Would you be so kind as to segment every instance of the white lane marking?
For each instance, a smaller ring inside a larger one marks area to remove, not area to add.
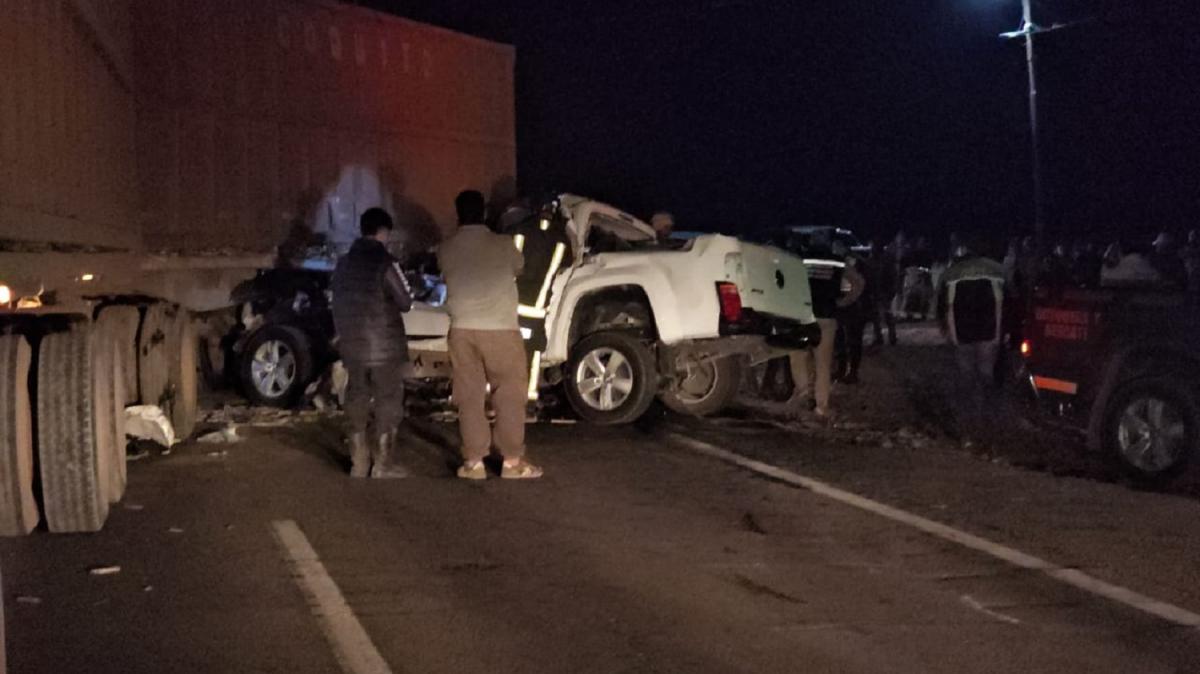
[[[312,546],[295,521],[281,520],[272,523],[273,532],[293,568],[295,580],[308,600],[313,613],[317,618],[341,668],[347,674],[392,674],[390,667],[380,654],[345,599],[339,588],[329,575]]]
[[[971,596],[963,594],[960,598],[963,604],[994,619],[1011,624],[1021,624],[1019,619],[993,610],[987,607]]]
[[[1092,594],[1103,597],[1179,625],[1194,628],[1200,628],[1200,615],[1179,607],[1093,577],[1076,569],[1062,567],[1018,550],[833,486],[821,481],[751,459],[699,440],[672,432],[667,434],[668,438],[694,451],[750,470],[760,474],[807,490],[833,500],[914,528],[934,536],[986,554],[1021,568],[1040,572],[1049,577]]]

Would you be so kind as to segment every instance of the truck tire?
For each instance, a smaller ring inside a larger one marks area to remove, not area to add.
[[[1148,486],[1161,486],[1183,472],[1200,446],[1200,405],[1187,385],[1174,376],[1155,376],[1135,379],[1118,386],[1105,408],[1103,423],[1103,446],[1109,460],[1130,479]]]
[[[114,478],[119,471],[114,465],[116,450],[115,437],[118,428],[123,428],[123,424],[118,424],[115,412],[115,345],[111,334],[107,333],[97,325],[93,325],[90,331],[91,351],[91,371],[90,376],[94,413],[93,422],[95,431],[96,463],[103,494],[107,503],[114,503],[120,499],[120,481]]]
[[[174,312],[173,308],[163,304],[155,304],[147,307],[138,334],[138,398],[142,404],[163,406],[169,383],[169,369],[168,344],[171,324]]]
[[[190,436],[195,430],[198,412],[198,354],[199,346],[195,326],[186,310],[180,309],[173,318],[170,330],[168,384],[168,411],[177,439],[183,440]]]
[[[129,314],[125,312],[116,312],[112,309],[131,309],[131,307],[113,307],[102,310],[94,328],[99,338],[98,344],[108,356],[108,363],[112,371],[107,398],[109,412],[106,416],[110,423],[111,442],[108,446],[109,460],[107,476],[107,494],[110,503],[117,503],[123,498],[127,483],[127,441],[124,428],[124,410],[127,402],[126,381],[127,367],[136,374],[136,347],[134,339],[137,324],[128,322]],[[97,357],[96,368],[103,367],[103,357]],[[137,312],[135,308],[131,314],[136,322]]]
[[[631,423],[641,417],[652,404],[658,389],[658,376],[652,351],[637,336],[622,332],[610,331],[591,334],[579,341],[572,349],[572,354],[568,361],[563,383],[569,402],[580,418],[590,423],[601,425],[614,425]]]
[[[97,409],[94,394],[96,387],[93,359],[94,344],[88,324],[78,324],[71,331],[48,334],[42,340],[39,351],[37,381],[38,454],[46,521],[51,532],[63,533],[99,531],[106,520],[109,505],[100,466],[107,470],[107,458],[102,456],[96,425]]]
[[[33,493],[34,471],[32,431],[32,420],[29,396],[29,373],[31,361],[31,350],[28,343],[20,335],[0,336],[0,536],[16,536],[28,534],[39,522],[38,508]]]
[[[239,375],[246,395],[257,404],[286,408],[296,404],[313,376],[313,357],[311,344],[306,334],[299,329],[283,325],[268,325],[259,329],[246,343],[239,361]]]
[[[97,324],[110,331],[117,347],[117,357],[116,366],[122,381],[123,398],[120,402],[124,405],[136,403],[138,398],[138,330],[140,319],[138,307],[114,305],[103,308],[100,313]]]
[[[700,360],[688,363],[686,374],[672,389],[662,392],[659,397],[665,406],[681,415],[704,416],[714,414],[726,408],[737,395],[741,382],[743,367],[739,356],[726,356],[721,358]]]

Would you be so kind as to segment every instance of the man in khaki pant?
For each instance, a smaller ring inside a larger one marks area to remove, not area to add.
[[[799,412],[810,392],[814,393],[815,403],[814,412],[818,417],[827,418],[831,415],[830,396],[832,385],[832,372],[837,325],[836,313],[839,308],[855,303],[865,288],[865,280],[853,267],[846,264],[847,254],[843,247],[829,240],[824,233],[813,234],[805,253],[804,262],[807,268],[813,311],[819,325],[821,338],[815,349],[808,349],[791,353],[790,362],[795,388],[790,405]],[[811,365],[815,360],[815,374]]]
[[[483,460],[494,447],[504,458],[500,477],[510,479],[540,478],[543,470],[525,460],[524,427],[528,388],[527,357],[518,324],[518,295],[516,280],[524,261],[511,238],[492,232],[483,224],[486,212],[484,196],[479,191],[463,191],[456,199],[459,230],[439,247],[438,258],[447,288],[446,307],[450,316],[449,351],[453,373],[453,395],[458,408],[464,464],[458,469],[459,478],[480,480],[488,476]],[[485,403],[489,383],[496,417],[495,429],[490,428]]]

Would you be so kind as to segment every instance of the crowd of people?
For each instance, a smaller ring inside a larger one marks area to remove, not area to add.
[[[983,415],[984,401],[1000,377],[997,364],[1006,361],[1005,344],[1015,348],[1027,300],[1036,286],[1123,287],[1186,290],[1200,297],[1200,232],[1191,231],[1182,246],[1173,234],[1165,231],[1147,243],[1130,239],[1102,245],[1086,242],[1053,245],[1040,256],[1033,237],[1015,237],[1006,243],[950,233],[940,247],[934,247],[926,237],[910,239],[902,232],[890,240],[875,239],[862,250],[850,250],[827,229],[808,234],[798,248],[807,265],[815,315],[822,328],[822,344],[791,356],[791,374],[795,385],[789,405],[799,412],[810,410],[818,417],[830,417],[829,389],[834,380],[850,385],[858,383],[866,327],[873,326],[873,347],[897,344],[896,319],[937,319],[948,344],[953,345],[960,375],[954,396],[961,428],[970,428]]]

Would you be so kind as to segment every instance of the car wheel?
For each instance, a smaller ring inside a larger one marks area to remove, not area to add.
[[[289,407],[296,404],[312,377],[313,359],[310,340],[301,330],[280,324],[262,327],[247,342],[240,357],[240,376],[246,395],[255,403],[279,407]]]
[[[735,355],[719,358],[702,359],[690,357],[685,360],[680,375],[672,389],[659,394],[663,404],[677,413],[696,416],[715,414],[728,406],[737,395],[742,375],[742,360]]]
[[[1109,457],[1125,474],[1138,481],[1154,485],[1165,483],[1183,471],[1195,452],[1200,431],[1200,408],[1186,385],[1171,377],[1149,377],[1125,383],[1115,392],[1106,409],[1104,424],[1104,445]]]
[[[636,336],[620,332],[600,332],[585,337],[576,344],[566,367],[564,385],[569,403],[578,415],[587,422],[603,425],[629,424],[642,416],[653,402],[657,389],[658,377],[651,350]]]

